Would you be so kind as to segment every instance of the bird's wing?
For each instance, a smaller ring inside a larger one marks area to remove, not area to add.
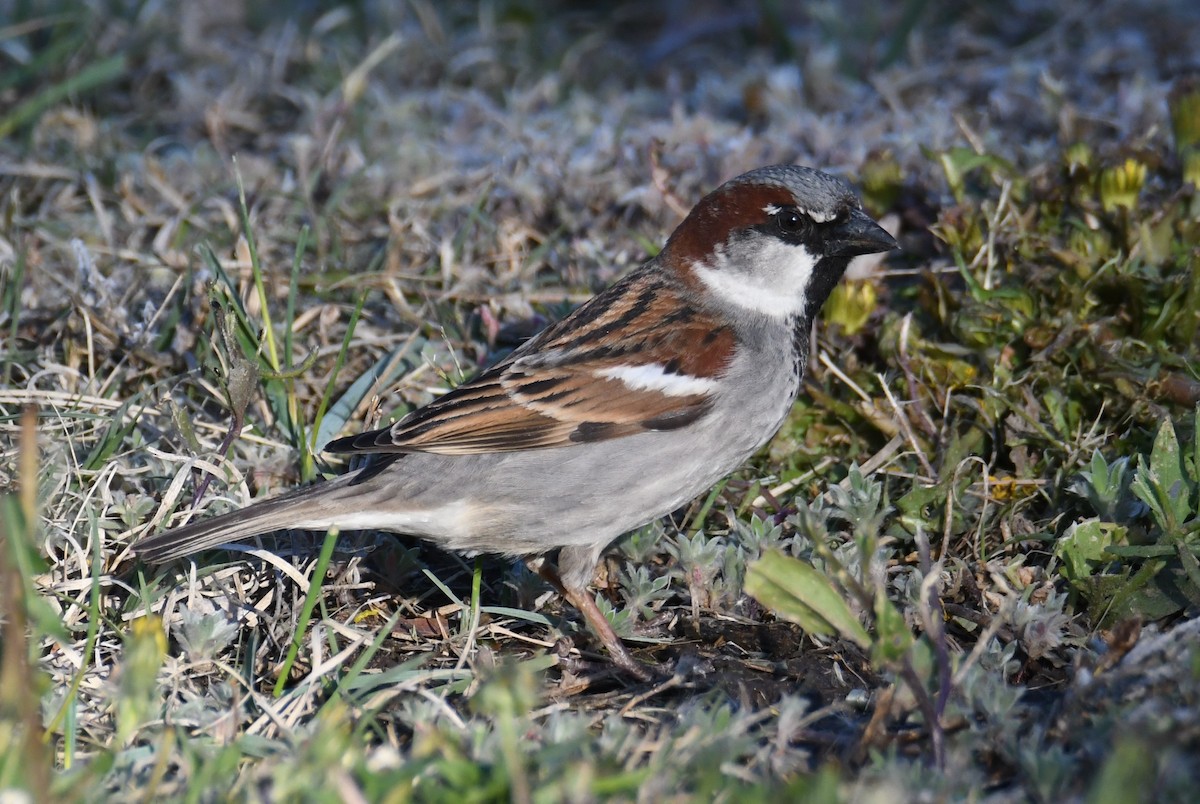
[[[684,301],[680,291],[669,287],[645,272],[636,272],[517,350],[507,359],[389,427],[334,441],[326,449],[338,452],[428,452],[444,454],[464,454],[560,447],[621,437],[647,431],[675,429],[694,422],[709,410],[718,382],[732,358],[736,340],[733,331]]]

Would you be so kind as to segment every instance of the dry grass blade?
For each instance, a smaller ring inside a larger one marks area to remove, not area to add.
[[[934,798],[1072,800],[1130,788],[1165,801],[1192,795],[1198,766],[1195,607],[1200,598],[1200,438],[1196,438],[1200,315],[1200,85],[1184,75],[1200,50],[1200,9],[1184,3],[1119,0],[1015,14],[1013,6],[759,4],[743,14],[665,2],[527,9],[525,4],[357,4],[329,7],[20,2],[0,26],[0,786],[34,800],[256,796],[278,799],[823,800],[917,789]],[[762,164],[798,161],[857,181],[871,216],[897,220],[903,250],[865,278],[853,313],[819,323],[804,391],[776,439],[742,470],[666,521],[628,535],[602,566],[597,604],[622,638],[665,666],[697,660],[684,679],[635,693],[600,663],[580,623],[525,566],[486,556],[475,565],[387,534],[281,534],[160,573],[135,562],[128,545],[145,534],[345,470],[321,443],[395,419],[485,366],[652,254],[693,202],[721,180]],[[764,553],[803,561],[833,596],[824,608],[860,640],[812,636],[744,594],[747,569]]]

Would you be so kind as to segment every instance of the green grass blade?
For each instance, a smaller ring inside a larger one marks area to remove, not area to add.
[[[7,137],[20,128],[30,123],[52,106],[71,98],[77,98],[102,85],[115,81],[125,75],[128,67],[125,55],[116,55],[97,62],[59,83],[48,87],[33,97],[15,107],[12,111],[0,118],[0,139]]]
[[[334,527],[327,532],[317,561],[314,567],[308,591],[305,597],[295,633],[284,662],[280,670],[273,692],[273,697],[279,698],[282,694],[297,655],[316,603],[320,598],[324,579],[338,538],[338,529]]]

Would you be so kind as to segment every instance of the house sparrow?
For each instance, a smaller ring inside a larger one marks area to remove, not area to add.
[[[895,240],[864,213],[848,185],[811,168],[783,165],[757,169],[726,182],[696,205],[658,255],[473,379],[388,427],[334,440],[327,451],[372,454],[374,461],[356,472],[144,539],[133,549],[150,562],[161,562],[279,529],[376,529],[419,536],[449,550],[533,557],[558,549],[557,568],[538,560],[535,568],[585,616],[616,665],[641,679],[650,677],[613,632],[588,590],[601,555],[616,538],[682,506],[734,470],[772,437],[786,419],[802,383],[814,318],[853,256],[896,249]]]

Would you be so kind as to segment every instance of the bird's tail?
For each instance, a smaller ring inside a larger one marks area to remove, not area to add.
[[[246,508],[194,522],[142,539],[132,547],[138,556],[151,563],[162,563],[221,545],[288,528],[318,529],[327,528],[333,524],[328,512],[328,505],[346,483],[340,479],[303,488],[252,504]]]

